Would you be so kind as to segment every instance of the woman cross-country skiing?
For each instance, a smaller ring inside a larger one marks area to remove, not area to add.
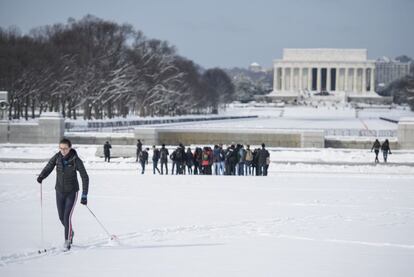
[[[51,173],[56,165],[56,183],[55,187],[56,193],[56,201],[59,218],[64,227],[64,232],[65,240],[64,247],[67,251],[71,248],[74,234],[72,227],[71,219],[77,198],[79,189],[79,185],[77,177],[77,170],[81,174],[83,189],[80,203],[86,206],[89,183],[89,178],[82,161],[78,156],[76,151],[72,147],[70,140],[64,138],[60,141],[59,146],[60,151],[53,156],[37,178],[37,182],[41,183]]]

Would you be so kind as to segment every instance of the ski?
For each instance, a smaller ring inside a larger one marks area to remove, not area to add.
[[[46,248],[40,249],[37,251],[37,255],[38,254],[41,255],[39,254],[51,253],[57,250],[59,248],[57,247],[49,247],[51,248]]]

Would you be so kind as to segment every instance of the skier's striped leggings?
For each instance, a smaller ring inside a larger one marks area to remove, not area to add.
[[[65,230],[64,229],[65,240],[71,240],[73,232],[71,219],[77,199],[78,194],[77,190],[76,192],[67,193],[63,193],[56,191],[56,201],[59,217],[60,220],[63,225]]]

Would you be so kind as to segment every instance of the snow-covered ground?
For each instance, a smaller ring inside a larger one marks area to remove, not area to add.
[[[385,118],[397,121],[403,117],[414,117],[414,112],[407,107],[397,106],[390,107],[388,106],[367,106],[363,109],[357,111],[349,105],[319,106],[319,108],[303,106],[292,106],[280,107],[268,105],[263,107],[257,107],[252,104],[241,104],[239,105],[229,105],[225,110],[221,110],[219,115],[193,115],[181,116],[178,118],[195,118],[206,119],[210,118],[234,116],[257,116],[257,118],[236,119],[228,120],[219,120],[192,122],[152,124],[139,125],[139,128],[152,127],[183,128],[224,129],[305,129],[333,129],[378,130],[397,130],[397,124],[379,118]],[[85,121],[81,119],[75,120],[68,119],[65,121],[79,128],[86,128],[87,122],[112,122],[117,121],[126,122],[140,120],[152,120],[171,119],[171,117],[144,117],[129,116],[126,118],[118,118],[103,120],[95,120]],[[108,131],[133,132],[133,126],[120,126],[122,127],[104,128],[97,128],[101,131]],[[91,132],[96,129],[92,128]]]
[[[54,184],[54,172],[43,182],[44,243],[41,243],[40,185],[34,180],[46,162],[17,163],[13,162],[0,162],[0,276],[209,276],[413,276],[414,254],[414,168],[412,164],[414,151],[394,151],[390,158],[390,164],[372,165],[373,153],[366,150],[322,149],[271,149],[271,163],[269,177],[237,176],[153,176],[149,167],[144,175],[139,174],[133,159],[115,159],[109,164],[94,156],[97,146],[75,146],[84,161],[90,177],[89,206],[110,232],[119,238],[119,242],[109,240],[106,234],[84,206],[77,205],[73,220],[76,235],[73,249],[65,254],[58,249],[63,244],[63,229],[58,219],[55,205]],[[0,145],[0,157],[49,158],[57,149],[56,145]],[[45,254],[38,254],[37,249],[55,247]]]
[[[297,130],[312,129],[325,130],[327,135],[331,135],[334,130],[346,130],[342,132],[335,132],[335,135],[353,136],[357,136],[358,130],[369,131],[381,131],[384,137],[396,136],[397,124],[380,118],[384,118],[397,121],[403,117],[414,117],[414,113],[405,107],[395,107],[391,109],[383,107],[368,107],[357,112],[354,108],[346,106],[333,107],[331,106],[325,106],[316,108],[312,107],[297,106],[280,108],[281,107],[256,107],[249,105],[242,105],[240,106],[231,106],[226,110],[221,112],[220,115],[227,116],[259,116],[255,118],[213,121],[191,122],[147,125],[147,127],[170,128],[196,128],[208,130],[247,129],[274,129]]]

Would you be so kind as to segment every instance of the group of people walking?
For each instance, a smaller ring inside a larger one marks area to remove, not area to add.
[[[185,174],[194,175],[246,175],[267,176],[270,159],[270,154],[263,143],[260,148],[252,150],[249,145],[244,146],[240,144],[235,145],[233,144],[225,148],[221,145],[215,145],[213,149],[209,146],[197,147],[193,151],[189,146],[187,150],[183,144],[179,144],[177,148],[170,153],[163,143],[160,149],[153,145],[152,148],[152,156],[153,174],[169,174],[169,164],[171,161],[171,175],[181,175]],[[141,173],[145,174],[145,167],[148,163],[149,159],[149,148],[142,148],[142,143],[138,140],[137,147],[137,155],[136,160],[141,164]],[[160,163],[160,168],[157,167]]]

